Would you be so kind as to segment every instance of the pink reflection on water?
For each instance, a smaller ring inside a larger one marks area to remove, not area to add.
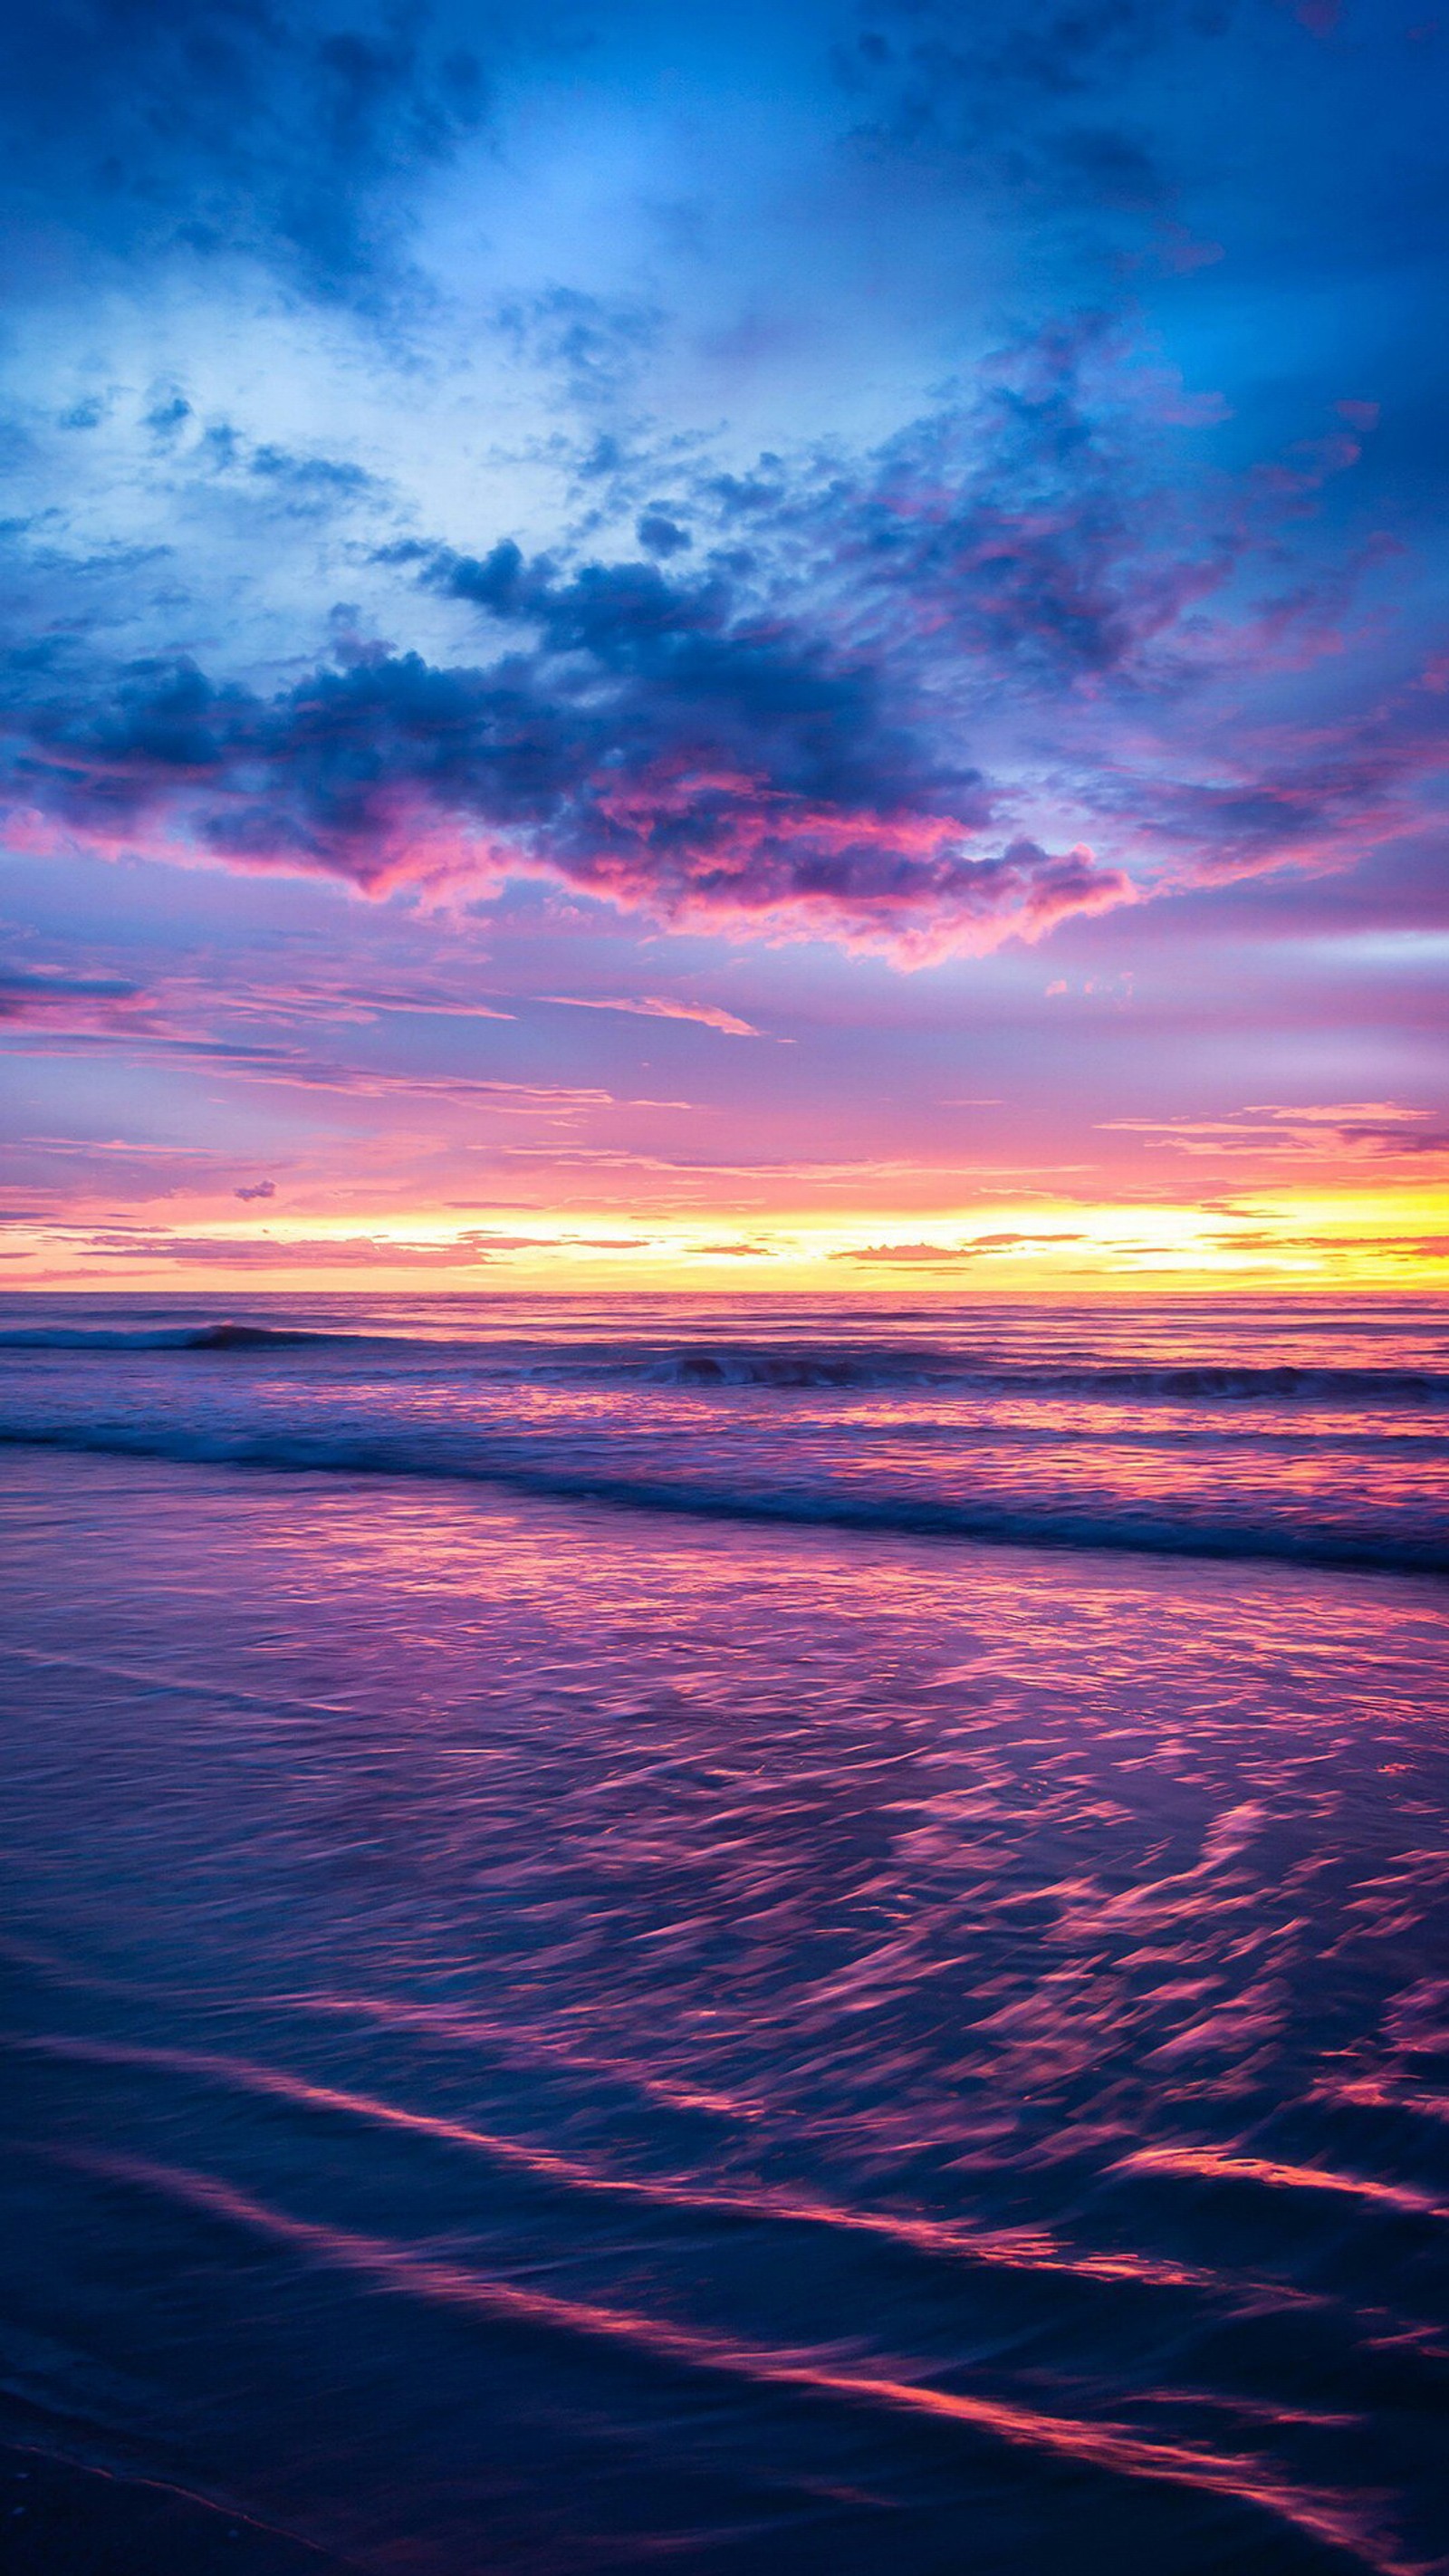
[[[480,2369],[510,2322],[552,2340],[519,2348],[488,2397],[500,2456],[549,2424],[528,2476],[577,2515],[552,2555],[525,2516],[515,2546],[550,2573],[607,2563],[570,2427],[606,2424],[671,2502],[668,2534],[756,2489],[919,2496],[930,2483],[900,2440],[916,2424],[1186,2499],[1163,2562],[1191,2566],[1205,2498],[1265,2520],[1222,2539],[1252,2576],[1318,2564],[1274,2550],[1351,2550],[1385,2572],[1427,2563],[1432,2512],[1419,2444],[1441,2367],[1442,2123],[1431,2118],[1446,1993],[1425,1971],[1444,1906],[1443,1593],[1419,1579],[956,1546],[576,1509],[400,1479],[292,1476],[16,1454],[3,1517],[18,1675],[7,1864],[18,1939],[35,1964],[10,2021],[46,2131],[83,2165],[48,2165],[32,2241],[55,2331],[84,2347],[99,2296],[84,2247],[125,2246],[127,2347],[163,2387],[206,2392],[196,2481],[279,2512],[304,2494],[325,2537],[408,2528],[416,2567],[451,2576],[462,2547],[416,2464],[472,2369],[438,2319],[475,2319]],[[198,2270],[220,2317],[336,2396],[324,2443],[262,2368],[239,2413],[221,2330],[188,2342],[167,2303]],[[700,2425],[675,2389],[647,2401],[619,2356],[753,2393]],[[99,2155],[156,2184],[77,2219],[73,2196]],[[331,2272],[393,2291],[357,2337],[316,2285]],[[941,2469],[943,2530],[980,2500],[980,2453],[969,2443]],[[792,2408],[800,2396],[847,2410],[849,2451],[820,2457]],[[1057,2564],[1071,2556],[1073,2506],[1041,2501]],[[276,2248],[268,2270],[227,2244],[236,2226]]]
[[[1120,2425],[1051,2414],[1016,2404],[946,2390],[906,2376],[839,2367],[833,2356],[761,2348],[645,2314],[572,2300],[487,2277],[390,2242],[300,2220],[208,2174],[125,2156],[95,2152],[74,2159],[92,2171],[187,2201],[201,2210],[295,2248],[314,2262],[359,2272],[400,2293],[553,2333],[621,2343],[667,2362],[823,2399],[923,2416],[1117,2477],[1150,2481],[1232,2499],[1348,2554],[1381,2576],[1427,2576],[1427,2571],[1391,2552],[1358,2515],[1330,2495],[1281,2482],[1254,2461],[1175,2442],[1142,2439]]]

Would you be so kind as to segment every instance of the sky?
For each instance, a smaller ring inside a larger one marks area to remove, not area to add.
[[[1425,0],[943,0],[376,6],[369,0],[57,0],[0,26],[0,689],[0,1066],[6,1099],[0,1282],[11,1288],[794,1288],[857,1293],[1430,1287],[1449,1256],[1449,891],[1444,825],[1449,699],[1448,17]]]

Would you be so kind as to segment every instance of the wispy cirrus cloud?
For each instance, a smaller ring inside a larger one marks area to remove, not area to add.
[[[614,1012],[641,1017],[691,1022],[734,1036],[757,1037],[763,1034],[750,1023],[720,1007],[681,999],[661,997],[607,998],[595,996],[548,994],[538,998],[556,1006]]]
[[[520,1253],[547,1254],[563,1251],[626,1252],[648,1249],[649,1238],[638,1235],[593,1236],[576,1233],[533,1235],[477,1230],[426,1238],[379,1232],[345,1235],[201,1234],[140,1227],[54,1228],[54,1237],[74,1257],[144,1264],[270,1272],[399,1268],[425,1272],[475,1269]]]
[[[1256,1104],[1228,1117],[1128,1118],[1101,1122],[1104,1130],[1137,1136],[1147,1148],[1205,1159],[1245,1158],[1304,1166],[1342,1164],[1345,1158],[1449,1157],[1449,1130],[1427,1109],[1389,1101],[1302,1105]]]
[[[19,1022],[92,1014],[93,1005],[132,1004],[144,999],[142,986],[128,979],[46,967],[34,968],[0,965],[0,1019]]]
[[[597,1085],[518,1081],[322,1058],[286,1041],[202,1037],[152,1021],[98,1028],[73,1021],[61,1030],[42,1025],[17,1033],[11,1051],[34,1057],[122,1054],[137,1062],[205,1064],[266,1085],[369,1099],[394,1098],[435,1105],[449,1102],[506,1116],[558,1120],[616,1105],[616,1094]],[[649,1107],[686,1109],[688,1102],[649,1102]]]

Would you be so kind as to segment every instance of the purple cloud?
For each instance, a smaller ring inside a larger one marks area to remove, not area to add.
[[[199,846],[238,865],[320,870],[376,895],[405,883],[497,883],[510,874],[539,873],[665,922],[828,936],[910,952],[989,945],[1010,929],[1032,937],[1062,917],[1128,899],[1129,883],[1082,846],[1060,855],[993,825],[992,801],[976,769],[940,753],[893,715],[880,664],[741,604],[718,578],[672,585],[654,565],[590,566],[566,582],[502,547],[481,564],[450,564],[451,589],[536,630],[538,641],[487,666],[438,668],[409,653],[321,669],[274,698],[209,680],[193,663],[145,663],[18,704],[8,802],[105,845]]]

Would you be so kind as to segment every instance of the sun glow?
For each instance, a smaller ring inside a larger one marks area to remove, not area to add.
[[[429,1209],[262,1224],[221,1217],[213,1224],[34,1224],[13,1230],[8,1277],[12,1285],[297,1288],[420,1286],[577,1290],[707,1290],[957,1294],[1283,1290],[1443,1288],[1449,1259],[1449,1194],[1441,1190],[1243,1194],[1230,1203],[1084,1203],[1035,1196],[902,1219],[899,1209],[866,1209],[822,1221],[818,1212],[676,1211],[489,1209],[487,1221],[461,1225],[456,1211]]]

